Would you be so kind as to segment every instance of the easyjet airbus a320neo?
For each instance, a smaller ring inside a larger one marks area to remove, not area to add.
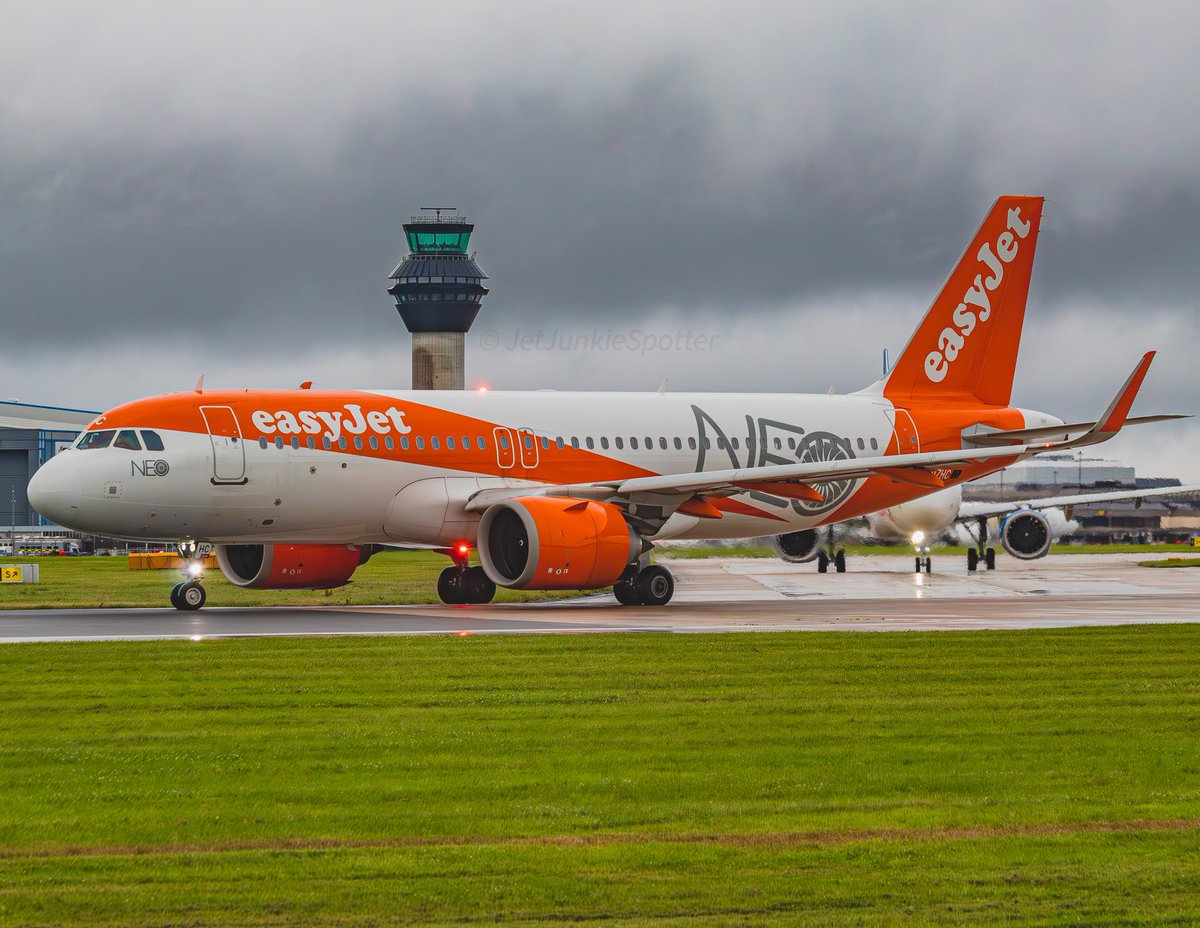
[[[620,603],[658,605],[669,602],[675,585],[667,569],[647,564],[653,542],[670,538],[715,539],[788,534],[870,513],[991,473],[1030,455],[1105,441],[1130,421],[1127,414],[1153,357],[1148,352],[1097,422],[1066,424],[1058,417],[1009,405],[1043,203],[1040,197],[1007,196],[998,199],[887,377],[852,395],[627,393],[197,390],[138,400],[98,416],[72,449],[53,458],[33,477],[28,494],[38,512],[72,529],[130,539],[214,543],[222,572],[238,586],[258,588],[327,588],[341,585],[381,545],[440,549],[452,559],[437,587],[445,603],[488,603],[497,585],[526,589],[595,589],[612,586]],[[198,609],[205,597],[199,579],[177,585],[171,599],[179,609]],[[467,566],[473,548],[482,566]]]

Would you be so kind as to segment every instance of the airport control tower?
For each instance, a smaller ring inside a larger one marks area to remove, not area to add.
[[[410,252],[390,275],[391,286],[388,291],[394,297],[398,311],[412,337],[412,389],[464,389],[464,337],[480,311],[482,298],[489,292],[482,284],[486,276],[467,249],[473,227],[454,207],[446,208],[423,208],[403,226]]]

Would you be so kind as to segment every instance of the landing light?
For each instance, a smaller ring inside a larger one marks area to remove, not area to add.
[[[187,568],[187,573],[193,578],[199,578],[203,572],[203,565],[199,563],[190,563]]]
[[[479,393],[487,393],[489,388],[485,385],[481,385],[477,388]]]
[[[457,553],[462,556],[466,556],[469,552],[469,545],[461,541],[456,547]]]
[[[914,545],[921,545],[925,539],[925,532],[918,530],[912,534],[911,540]]]

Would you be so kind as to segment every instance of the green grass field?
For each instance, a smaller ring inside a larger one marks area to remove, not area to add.
[[[10,645],[0,648],[0,925],[402,925],[413,924],[795,925],[922,923],[1194,924],[1200,908],[1200,626],[1146,626],[1021,632],[371,638]]]
[[[38,563],[41,582],[37,584],[0,586],[0,609],[143,607],[170,608],[169,591],[183,577],[178,570],[129,570],[127,557],[82,557],[0,558],[0,563]],[[207,606],[258,606],[411,604],[437,602],[436,583],[439,572],[451,563],[446,556],[433,552],[409,551],[378,553],[354,573],[351,584],[332,590],[252,590],[239,588],[225,580],[218,569],[206,572]],[[496,602],[521,602],[575,595],[569,592],[516,591],[501,588],[497,591]]]

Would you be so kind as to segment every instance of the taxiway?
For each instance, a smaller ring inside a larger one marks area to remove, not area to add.
[[[530,605],[212,608],[189,614],[172,609],[0,610],[0,641],[143,639],[279,636],[733,631],[1005,629],[1164,622],[1200,622],[1200,569],[1150,569],[1136,566],[1146,555],[1054,555],[1028,564],[1004,559],[999,571],[968,574],[958,559],[942,558],[931,575],[912,573],[908,557],[878,557],[853,560],[847,574],[818,574],[813,565],[794,565],[767,559],[721,558],[667,561],[676,578],[676,597],[666,608],[620,607],[608,593]]]

